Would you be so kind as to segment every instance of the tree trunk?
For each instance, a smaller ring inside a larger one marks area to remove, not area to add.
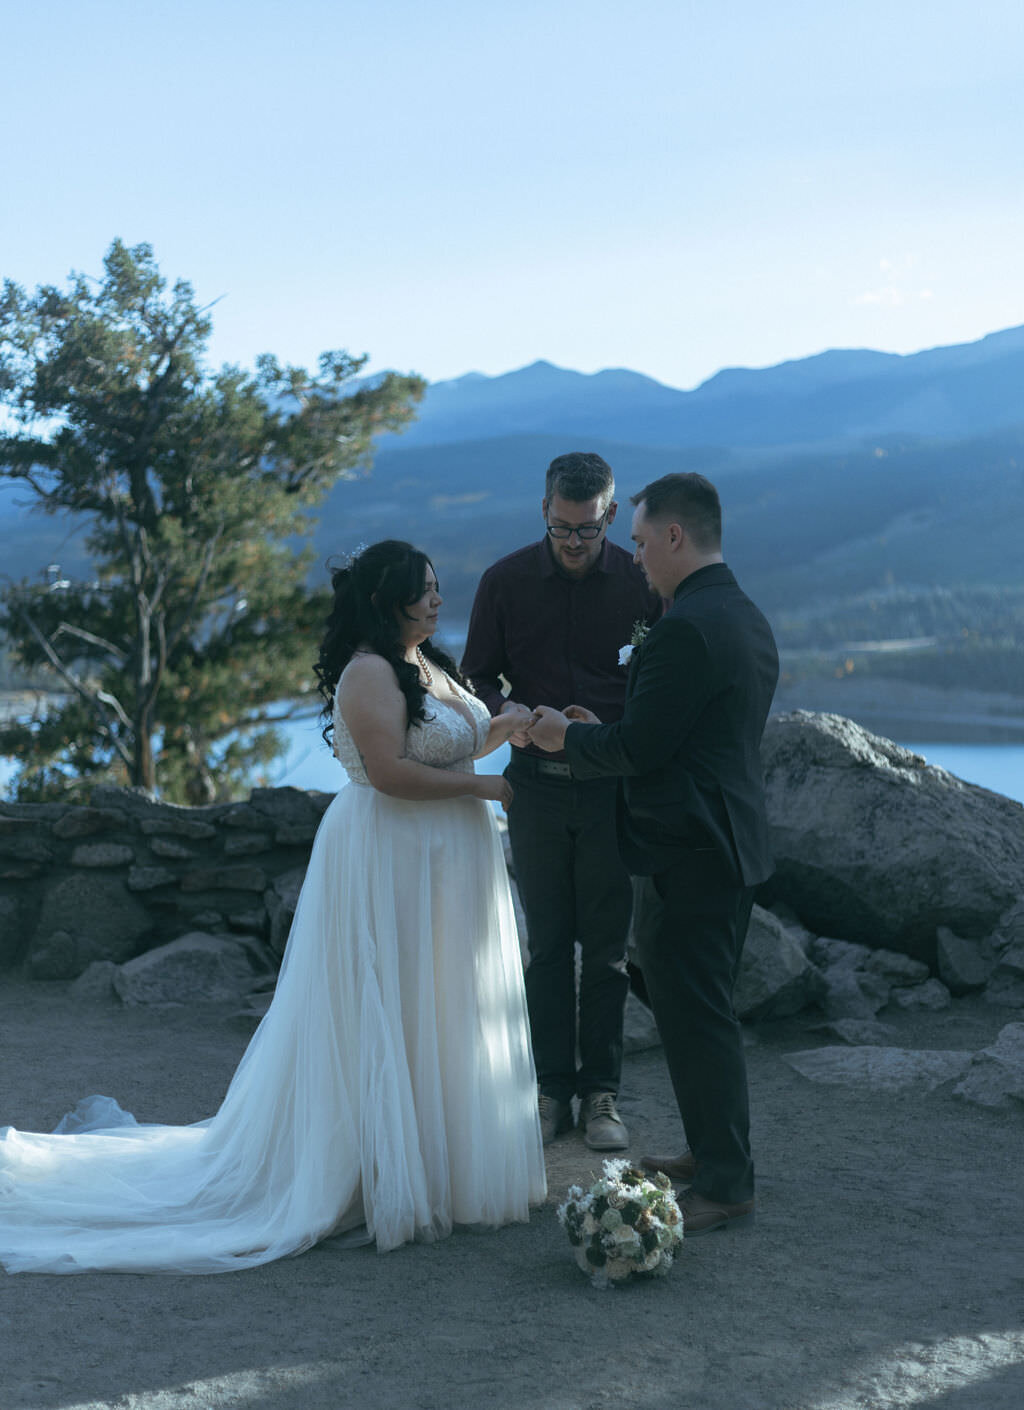
[[[149,792],[155,794],[156,790],[155,757],[153,749],[152,732],[147,717],[137,720],[135,746],[133,757],[132,782],[133,786],[145,788]]]

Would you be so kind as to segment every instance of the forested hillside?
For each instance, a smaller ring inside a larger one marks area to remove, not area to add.
[[[832,654],[850,642],[888,643],[882,652],[860,651],[858,668],[940,684],[954,683],[1023,693],[1024,534],[1024,329],[1012,329],[963,347],[937,349],[906,358],[866,351],[832,352],[769,369],[727,369],[689,394],[621,369],[589,377],[540,363],[500,378],[470,376],[429,388],[417,422],[404,437],[383,437],[371,476],[335,485],[318,514],[312,582],[324,582],[324,562],[383,536],[409,537],[434,555],[446,600],[445,617],[456,632],[468,615],[478,576],[495,558],[540,535],[544,468],[553,456],[571,448],[597,450],[616,468],[620,512],[611,537],[628,544],[631,492],[671,470],[700,469],[719,484],[726,513],[726,557],[777,626],[780,642],[804,670],[834,670]],[[25,515],[9,486],[0,488],[5,571],[12,577],[38,576],[50,562],[74,577],[83,563],[73,520]]]

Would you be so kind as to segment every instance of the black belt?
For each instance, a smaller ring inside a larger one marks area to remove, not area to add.
[[[524,753],[514,753],[511,762],[514,768],[523,768],[537,775],[570,781],[573,777],[571,767],[568,763],[564,762],[543,759]]]

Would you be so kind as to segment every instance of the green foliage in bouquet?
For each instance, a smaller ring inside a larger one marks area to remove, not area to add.
[[[581,1186],[571,1186],[557,1214],[566,1231],[579,1266],[598,1285],[622,1282],[633,1276],[666,1276],[683,1241],[683,1219],[669,1179],[661,1172],[649,1176],[625,1160],[604,1161],[603,1174],[586,1192]]]

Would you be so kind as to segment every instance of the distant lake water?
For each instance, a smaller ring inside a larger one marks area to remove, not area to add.
[[[1024,803],[1024,744],[921,743],[899,740],[904,746],[925,757],[928,763],[945,769],[961,778]],[[345,773],[321,739],[319,718],[310,716],[281,725],[288,740],[287,754],[269,772],[266,782],[273,786],[289,786],[335,792],[345,783]],[[476,764],[479,772],[500,773],[508,762],[509,747],[505,745]],[[0,757],[0,792],[14,771],[11,761]]]
[[[1024,803],[1024,745],[944,743],[921,743],[898,741],[906,747],[923,756],[929,764],[940,767],[968,782],[976,784]]]
[[[943,768],[968,782],[974,783],[1024,803],[1024,745],[943,743],[921,743],[899,740],[905,747],[925,757],[928,763]],[[288,756],[275,768],[273,782],[280,785],[336,791],[344,782],[344,772],[322,743],[318,721],[294,721],[285,727],[290,740]],[[479,772],[500,773],[508,762],[509,750],[507,744],[476,764]]]

